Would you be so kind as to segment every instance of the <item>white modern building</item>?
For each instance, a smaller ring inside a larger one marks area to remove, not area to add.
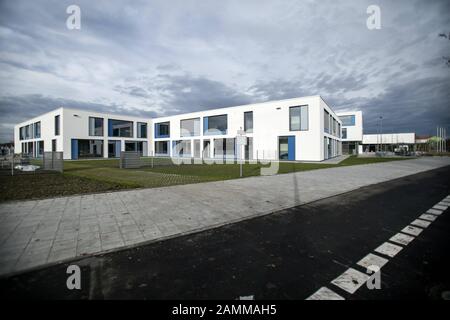
[[[249,159],[315,161],[321,161],[341,154],[341,121],[338,116],[325,102],[320,96],[305,97],[209,110],[151,119],[100,113],[63,107],[16,125],[14,131],[16,152],[38,157],[45,151],[62,151],[64,159],[101,158],[118,158],[121,151],[139,151],[144,156],[190,157],[194,158]],[[244,135],[245,146],[238,145],[236,140],[237,134]]]
[[[363,120],[362,111],[349,111],[345,112],[338,112],[337,114],[342,122],[342,154],[358,154],[363,152],[362,144],[363,140]]]
[[[364,134],[362,143],[363,145],[363,151],[366,153],[370,152],[385,151],[389,151],[394,152],[398,149],[405,149],[409,151],[413,150],[416,143],[416,138],[415,133],[384,133],[382,134]]]

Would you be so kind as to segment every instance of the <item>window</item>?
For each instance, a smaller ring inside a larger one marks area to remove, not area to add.
[[[24,140],[25,138],[25,127],[20,127],[19,132],[20,140]]]
[[[191,141],[189,140],[179,140],[177,141],[173,141],[173,153],[175,157],[191,157]]]
[[[290,107],[289,111],[290,113],[290,131],[301,131],[308,130],[308,107],[309,106],[306,105],[302,106],[298,106]]]
[[[89,135],[92,136],[103,136],[103,118],[89,117]]]
[[[227,115],[218,115],[216,116],[204,117],[204,133],[208,135],[209,135],[227,134]]]
[[[56,139],[53,139],[52,142],[52,151],[55,152],[57,151],[57,143]]]
[[[30,126],[28,125],[26,126],[25,127],[25,139],[29,139],[30,137]]]
[[[155,138],[166,138],[170,137],[170,122],[164,122],[162,123],[156,123],[155,126]]]
[[[109,119],[108,122],[108,126],[109,136],[116,137],[133,137],[133,122],[131,121]]]
[[[34,137],[36,138],[40,138],[41,136],[41,122],[36,122],[34,125]]]
[[[198,136],[200,135],[200,118],[192,118],[194,119],[189,119],[181,120],[180,123],[180,132],[181,137]]]
[[[244,112],[244,131],[248,133],[252,133],[253,131],[253,112],[251,111],[249,112]]]
[[[103,157],[103,140],[87,140],[79,139],[78,142],[78,158],[90,158]]]
[[[144,149],[146,153],[147,147],[147,142],[143,141],[125,141],[125,151],[128,151],[139,152],[142,157],[144,154]]]
[[[329,113],[325,110],[324,111],[324,132],[329,133],[330,133],[330,117]]]
[[[155,155],[164,156],[168,156],[169,154],[169,149],[168,147],[169,141],[156,141],[155,144]]]
[[[54,129],[55,129],[54,131],[55,135],[60,135],[60,115],[56,115],[58,116],[55,116],[54,123]]]
[[[43,155],[44,151],[44,140],[43,142],[42,140],[37,142],[37,155],[38,157]]]
[[[342,126],[354,126],[355,124],[355,115],[350,115],[346,116],[341,116],[340,118],[342,122]]]
[[[228,138],[224,139],[214,139],[214,156],[215,158],[234,159],[235,157],[235,139],[233,138]]]
[[[145,123],[138,122],[137,125],[137,137],[140,138],[147,138],[147,124]]]
[[[342,128],[342,139],[347,139],[347,128]]]

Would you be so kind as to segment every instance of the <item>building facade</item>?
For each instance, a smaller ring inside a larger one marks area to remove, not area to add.
[[[139,151],[144,156],[154,156],[225,159],[321,161],[341,154],[341,128],[342,122],[337,115],[320,96],[305,97],[209,110],[150,119],[92,112],[63,107],[16,125],[14,131],[16,152],[38,157],[45,151],[62,151],[65,159],[100,158],[118,158],[121,151]],[[236,143],[237,134],[245,136],[245,146]]]
[[[363,152],[362,148],[363,134],[363,120],[362,111],[349,111],[347,112],[341,112],[337,113],[337,114],[342,122],[342,154],[358,154]]]

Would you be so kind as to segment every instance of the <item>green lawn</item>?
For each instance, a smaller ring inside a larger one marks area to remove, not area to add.
[[[239,178],[239,164],[218,164],[210,165],[206,164],[180,165],[146,167],[139,169],[119,169],[119,159],[95,160],[64,161],[64,174],[57,173],[21,174],[12,177],[6,174],[1,174],[2,181],[0,185],[0,201],[27,199],[90,193],[133,188],[148,188],[231,179]],[[280,162],[278,171],[279,174],[318,169],[402,160],[407,158],[364,158],[350,157],[338,164],[308,163],[300,163]],[[251,164],[245,163],[242,168],[244,177],[260,175],[262,164]],[[159,159],[155,161],[167,162],[168,160]],[[33,163],[40,164],[39,160]]]

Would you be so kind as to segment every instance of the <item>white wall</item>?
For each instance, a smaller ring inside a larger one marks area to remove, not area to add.
[[[354,115],[355,117],[355,125],[353,126],[342,126],[342,128],[346,128],[347,130],[347,137],[346,139],[342,139],[342,141],[357,141],[361,142],[363,139],[363,120],[362,111],[348,111],[346,112],[339,112],[336,114],[340,117],[343,116],[347,116]]]
[[[60,108],[52,111],[18,124],[14,127],[15,153],[22,153],[22,142],[39,141],[44,140],[44,151],[52,151],[52,140],[56,138],[57,144],[57,151],[63,151],[62,119],[62,108]],[[20,127],[21,127],[41,121],[41,137],[39,138],[20,140],[19,131]],[[55,137],[54,123],[54,119],[56,115],[60,115],[60,135]]]
[[[124,151],[125,147],[125,141],[148,141],[148,138],[137,138],[137,122],[147,123],[147,137],[150,137],[150,129],[151,123],[150,119],[147,119],[122,115],[116,115],[92,112],[67,108],[64,108],[63,115],[63,132],[64,138],[63,142],[64,154],[64,159],[71,159],[71,139],[103,140],[103,157],[108,158],[108,140],[121,140],[121,151]],[[133,137],[128,138],[118,137],[108,137],[108,121],[109,119],[133,121]],[[104,132],[103,137],[97,136],[89,136],[89,117],[104,118],[103,127]],[[147,147],[147,153],[145,156],[149,155]]]
[[[415,142],[415,133],[390,133],[386,134],[364,134],[363,137],[363,144],[381,144],[379,143],[388,144],[399,144],[397,143],[414,144]]]
[[[278,159],[278,136],[295,136],[296,140],[295,152],[297,160],[319,161],[323,160],[321,139],[324,125],[320,123],[323,121],[323,113],[321,109],[323,102],[319,96],[306,97],[247,105],[225,108],[216,109],[152,119],[153,124],[163,122],[170,121],[170,138],[165,138],[153,139],[155,141],[190,140],[201,139],[201,150],[203,147],[203,140],[210,139],[212,144],[213,138],[236,138],[237,131],[244,128],[244,112],[253,111],[253,133],[248,133],[247,137],[253,137],[253,159],[262,158],[273,160]],[[194,137],[180,137],[180,121],[184,119],[196,118],[200,117],[200,133],[203,134],[203,117],[206,117],[224,114],[228,114],[228,129],[226,135],[209,135]],[[289,131],[289,106],[308,105],[308,131]],[[154,142],[150,148],[154,150]],[[171,149],[171,141],[168,148]],[[330,108],[324,104],[328,109]]]

